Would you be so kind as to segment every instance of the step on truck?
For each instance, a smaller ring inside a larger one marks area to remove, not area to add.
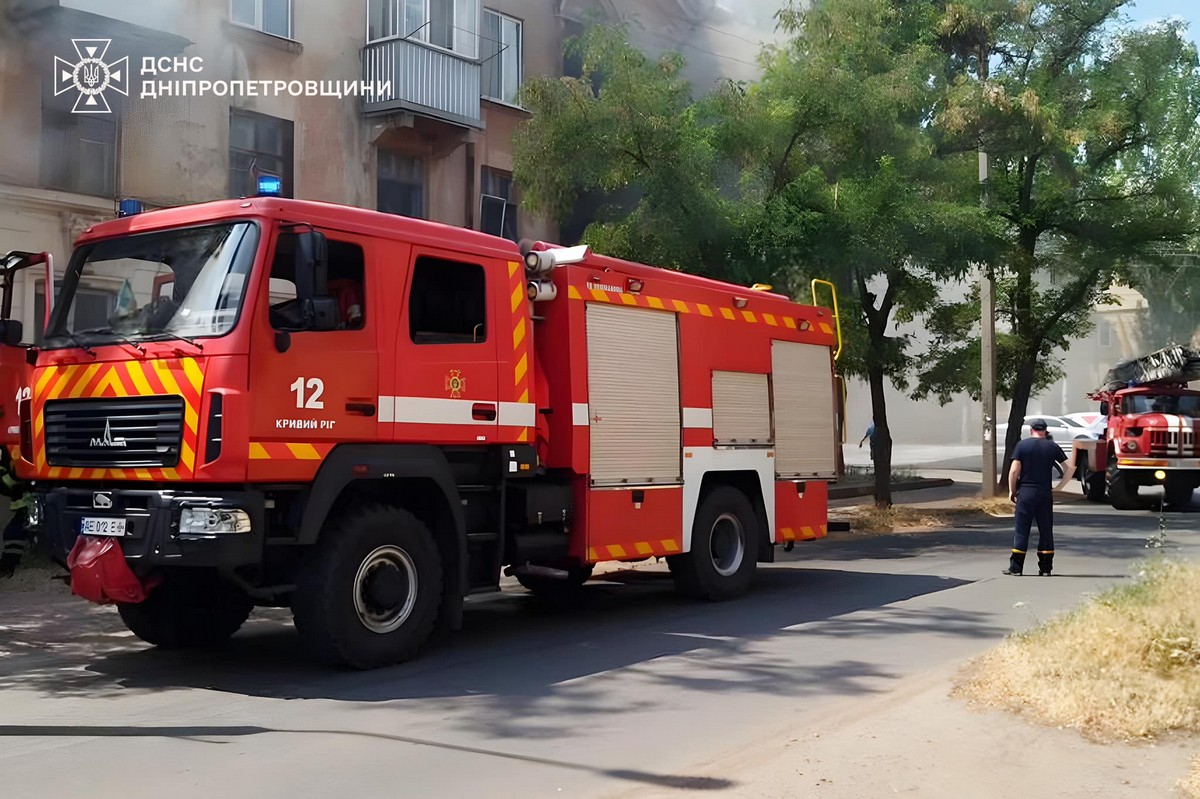
[[[1200,451],[1196,450],[1200,432],[1200,391],[1189,389],[1189,382],[1200,379],[1200,354],[1180,346],[1171,346],[1141,357],[1119,363],[1107,373],[1100,388],[1089,394],[1089,398],[1100,403],[1100,413],[1107,417],[1105,429],[1098,440],[1077,439],[1073,442],[1077,471],[1087,498],[1097,502],[1108,500],[1115,509],[1136,509],[1142,506],[1137,491],[1141,486],[1162,485],[1164,504],[1178,508],[1189,506],[1195,488],[1200,485]]]
[[[836,477],[835,362],[841,335],[835,308],[797,304],[777,294],[597,255],[586,248],[514,242],[468,230],[350,207],[275,198],[250,198],[154,211],[90,226],[76,242],[31,379],[31,401],[22,405],[21,459],[36,479],[36,513],[51,550],[72,565],[73,591],[97,602],[114,602],[129,630],[152,645],[187,647],[218,643],[238,629],[255,605],[291,607],[298,632],[315,655],[328,662],[371,668],[413,657],[436,626],[457,629],[468,594],[497,591],[506,573],[536,594],[559,596],[581,586],[597,563],[665,558],[680,592],[710,601],[736,597],[748,590],[758,562],[772,562],[776,547],[827,535],[827,483]],[[79,329],[73,310],[100,289],[112,295],[107,325]]]

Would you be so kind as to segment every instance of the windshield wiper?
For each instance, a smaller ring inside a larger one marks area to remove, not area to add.
[[[141,354],[145,354],[145,349],[135,342],[109,328],[95,328],[77,331],[77,334],[86,335],[107,335],[118,341],[131,347]]]
[[[143,336],[143,340],[148,341],[163,341],[177,339],[186,343],[194,347],[199,351],[203,351],[203,345],[195,339],[172,332],[164,331]]]
[[[95,351],[90,348],[86,343],[79,338],[76,333],[66,332],[47,336],[47,339],[51,339],[66,338],[73,344],[94,359],[98,356]]]

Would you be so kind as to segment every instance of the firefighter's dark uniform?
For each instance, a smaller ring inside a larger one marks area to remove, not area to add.
[[[13,472],[11,459],[7,452],[0,451],[0,493],[10,498],[11,519],[3,531],[0,552],[0,577],[11,576],[28,550],[30,537],[27,525],[28,485],[17,479]]]
[[[1054,463],[1066,462],[1067,458],[1058,445],[1048,438],[1034,437],[1020,441],[1013,453],[1013,460],[1022,463],[1017,493],[1015,516],[1015,531],[1009,566],[1003,573],[1013,575],[1022,573],[1030,536],[1032,522],[1036,522],[1038,529],[1038,551],[1039,575],[1051,575],[1054,560],[1052,473]],[[1044,422],[1040,428],[1034,422],[1034,429],[1045,429]]]

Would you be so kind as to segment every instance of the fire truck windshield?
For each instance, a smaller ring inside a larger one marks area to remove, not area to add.
[[[1158,394],[1135,394],[1124,397],[1122,411],[1127,414],[1158,413],[1200,417],[1200,396],[1190,395]]]
[[[249,221],[157,231],[86,244],[75,251],[59,289],[45,343],[52,348],[112,342],[175,338],[186,339],[220,336],[230,332],[236,323],[259,237],[257,225]]]

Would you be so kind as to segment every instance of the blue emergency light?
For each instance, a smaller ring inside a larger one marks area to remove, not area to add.
[[[282,194],[282,182],[281,178],[277,176],[264,174],[259,176],[257,180],[257,196],[264,197],[280,197]]]
[[[139,200],[133,199],[120,199],[118,205],[118,218],[126,217],[142,213],[144,209],[143,203]]]

